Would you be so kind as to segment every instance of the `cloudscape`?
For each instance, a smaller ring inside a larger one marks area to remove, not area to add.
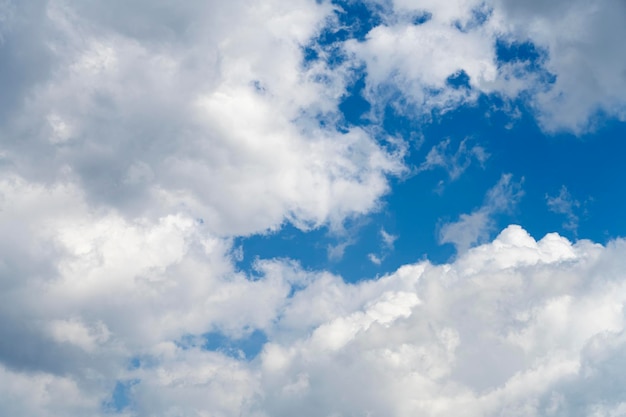
[[[130,0],[0,0],[0,415],[16,417],[122,416],[126,417],[577,416],[626,416],[626,171],[626,3],[621,0],[229,0]]]

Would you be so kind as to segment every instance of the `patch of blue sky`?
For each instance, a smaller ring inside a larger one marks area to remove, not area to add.
[[[352,282],[371,278],[394,270],[401,265],[427,259],[436,263],[447,262],[456,255],[451,244],[441,244],[439,234],[442,226],[480,208],[487,193],[504,174],[511,174],[514,182],[521,182],[523,197],[509,210],[493,213],[488,236],[492,237],[509,224],[519,223],[538,239],[553,231],[570,238],[588,238],[601,243],[612,237],[626,235],[626,199],[621,191],[624,179],[618,169],[626,152],[626,125],[620,121],[601,120],[601,129],[580,138],[565,134],[546,135],[539,127],[527,93],[515,101],[505,100],[497,95],[482,96],[451,111],[418,117],[407,110],[401,93],[392,86],[375,96],[384,98],[382,117],[370,118],[370,109],[382,103],[370,103],[363,93],[366,80],[366,68],[353,68],[353,80],[339,106],[344,121],[337,128],[360,126],[377,130],[381,136],[403,137],[407,144],[406,164],[413,170],[413,175],[390,179],[391,191],[381,202],[381,209],[365,218],[349,221],[343,233],[335,233],[325,228],[304,232],[287,223],[279,232],[237,239],[236,245],[242,247],[244,255],[238,266],[253,275],[255,259],[296,258],[305,269],[331,271]],[[326,59],[341,60],[340,42],[349,39],[363,40],[372,28],[384,21],[386,11],[366,3],[334,0],[336,21],[328,25],[304,52],[304,62],[321,58],[314,51],[326,51]],[[549,88],[556,78],[545,69],[547,52],[528,42],[512,42],[499,38],[495,45],[498,65],[518,64],[522,72],[535,74],[544,88]],[[450,163],[421,170],[428,153],[446,141],[443,158],[450,157]],[[462,70],[448,77],[447,84],[456,89],[471,89],[469,76]],[[462,30],[485,23],[492,11],[480,7]],[[397,237],[391,247],[385,247],[381,237],[383,232]],[[414,16],[413,24],[424,24],[432,17],[427,13]],[[453,176],[451,166],[455,163],[463,163]],[[570,201],[561,201],[562,189]],[[483,157],[475,152],[479,147]]]
[[[234,357],[239,359],[244,358],[247,360],[253,360],[261,351],[263,346],[268,339],[265,333],[257,329],[253,331],[249,334],[241,338],[231,338],[220,332],[211,332],[203,335],[204,343],[202,347],[206,350],[215,351],[222,353],[228,356]]]
[[[103,404],[103,408],[108,412],[113,413],[119,413],[127,409],[132,407],[132,395],[131,391],[133,386],[137,385],[140,381],[136,379],[129,379],[131,380],[117,381],[110,398]]]
[[[364,117],[371,108],[371,104],[363,96],[363,90],[365,86],[366,73],[363,69],[355,70],[354,81],[346,88],[346,93],[339,104],[339,109],[345,122],[349,125],[368,125],[370,122],[368,118]]]
[[[545,62],[548,55],[547,51],[538,47],[530,41],[523,42],[513,41],[503,38],[498,38],[495,44],[496,60],[497,64],[500,68],[504,65],[511,64],[518,64],[518,71],[511,74],[518,77],[522,77],[530,73],[534,74],[542,84],[543,88],[548,88],[556,82],[556,76],[548,71],[545,67]]]
[[[570,238],[587,238],[603,244],[610,237],[626,235],[626,220],[622,213],[626,212],[626,199],[623,192],[624,177],[620,170],[623,165],[623,157],[626,153],[626,125],[617,121],[608,122],[596,132],[578,138],[568,134],[544,135],[536,125],[530,111],[524,111],[523,116],[513,128],[500,131],[501,139],[491,141],[495,164],[525,177],[524,189],[526,194],[520,203],[519,218],[522,225],[532,234],[540,237],[549,232],[556,231]],[[577,230],[569,230],[563,227],[564,215],[546,210],[546,196],[555,196],[564,185],[572,197],[582,204],[577,210],[581,221]]]
[[[471,17],[465,22],[456,21],[455,27],[462,32],[467,32],[471,30],[481,26],[485,24],[491,16],[492,12],[492,9],[488,7],[484,2],[482,5],[476,8],[471,11]]]
[[[129,359],[127,370],[134,370],[142,368],[144,369],[151,368],[155,367],[158,363],[157,359],[152,356],[148,355],[139,355],[141,356],[136,356]]]
[[[470,78],[464,70],[461,70],[449,76],[446,81],[447,84],[454,88],[465,88],[470,89],[471,87],[470,82]]]
[[[137,369],[141,367],[142,363],[142,362],[141,358],[137,357],[133,357],[129,362],[129,364],[128,368],[132,370],[133,369]]]
[[[425,11],[424,11],[413,16],[411,20],[412,24],[418,26],[426,23],[432,19],[432,13]]]
[[[326,42],[332,43],[349,39],[355,39],[359,41],[363,41],[370,30],[382,23],[385,10],[383,5],[375,2],[363,2],[351,0],[332,0],[332,4],[336,7],[335,14],[339,30],[332,35],[319,40],[323,43]]]
[[[325,269],[341,275],[348,281],[359,281],[389,272],[402,265],[424,259],[440,264],[449,260],[456,254],[452,245],[440,245],[438,233],[442,224],[455,221],[464,213],[470,213],[481,206],[488,190],[497,183],[502,174],[512,174],[514,182],[522,181],[523,197],[512,210],[494,215],[491,238],[510,223],[522,224],[536,239],[555,231],[571,239],[588,238],[598,242],[606,242],[609,238],[626,234],[626,199],[622,193],[624,177],[618,174],[626,149],[626,124],[613,121],[595,133],[578,138],[568,134],[547,136],[538,127],[532,112],[523,101],[505,103],[497,97],[482,96],[475,104],[467,105],[433,118],[432,122],[419,125],[403,116],[388,115],[385,129],[408,139],[418,128],[424,142],[411,147],[406,161],[409,166],[416,167],[423,163],[428,151],[447,138],[451,152],[458,150],[462,141],[482,147],[490,155],[484,163],[473,162],[454,180],[443,167],[434,167],[409,177],[391,180],[391,193],[383,198],[382,210],[347,228],[349,236],[335,236],[325,228],[304,232],[288,225],[276,233],[240,239],[245,256],[239,267],[249,271],[256,258],[266,259],[281,257],[298,259],[304,268],[315,270]],[[557,194],[564,186],[579,205],[571,206],[579,220],[576,230],[567,227],[567,213],[550,210],[546,199]],[[392,250],[381,256],[381,230],[398,237]],[[346,242],[342,257],[329,259],[329,248]],[[381,262],[377,265],[368,258],[369,253],[376,255]],[[514,116],[510,108],[517,109]]]
[[[524,42],[509,41],[502,38],[496,39],[495,49],[496,57],[499,64],[510,62],[521,61],[529,62],[535,69],[539,69],[544,60],[547,53],[546,51],[539,49],[530,41]]]
[[[218,352],[224,355],[238,359],[252,360],[261,352],[262,348],[268,339],[265,333],[259,329],[255,329],[240,337],[232,337],[220,331],[214,331],[203,334],[199,336],[195,335],[187,335],[180,339],[177,344],[181,349],[200,348],[204,350]]]
[[[346,58],[340,43],[349,39],[364,40],[368,32],[382,22],[382,8],[373,3],[365,3],[347,0],[333,0],[334,12],[334,19],[329,20],[327,24],[311,42],[303,48],[303,60],[304,66],[323,58],[331,69],[342,64]]]
[[[235,241],[235,246],[241,246],[243,250],[243,256],[238,263],[238,267],[253,277],[257,274],[254,268],[255,262],[259,259],[287,258],[297,260],[304,269],[311,270],[325,270],[341,275],[345,280],[353,282],[373,277],[376,273],[371,267],[366,255],[377,250],[379,244],[376,229],[371,223],[377,220],[379,214],[362,219],[359,223],[346,226],[346,231],[338,236],[325,227],[309,231],[302,231],[290,224],[285,224],[278,232],[262,235],[256,235],[244,238],[240,238]],[[345,244],[342,256],[332,256],[333,250],[340,249]],[[364,259],[356,259],[364,252]]]

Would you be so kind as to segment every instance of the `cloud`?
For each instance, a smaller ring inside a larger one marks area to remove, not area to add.
[[[378,256],[376,254],[370,253],[368,255],[368,259],[373,263],[376,265],[381,265],[382,261],[382,259]]]
[[[21,50],[40,69],[36,79],[29,79],[15,56],[6,56],[8,76],[18,79],[13,85],[26,100],[9,103],[14,115],[2,124],[3,154],[13,174],[34,182],[71,182],[79,184],[91,205],[113,208],[127,216],[156,218],[181,210],[204,221],[207,228],[221,236],[244,235],[278,229],[286,221],[304,230],[329,224],[338,225],[347,218],[357,217],[376,209],[380,197],[389,191],[387,178],[404,172],[402,149],[380,142],[363,129],[336,130],[337,106],[349,76],[340,68],[330,69],[323,62],[304,67],[302,48],[314,37],[332,10],[328,5],[302,1],[285,6],[278,1],[263,9],[246,0],[233,5],[217,8],[203,2],[191,2],[181,8],[142,2],[135,5],[52,1],[12,7],[17,10],[1,51]],[[40,55],[27,48],[31,43],[48,51]],[[35,13],[40,21],[19,14]]]
[[[616,2],[528,4],[495,3],[486,20],[475,13],[475,0],[394,2],[394,12],[360,42],[348,40],[342,45],[348,60],[332,67],[321,60],[304,63],[303,50],[332,20],[333,6],[323,1],[191,1],[173,6],[160,1],[28,1],[0,1],[0,71],[4,87],[0,108],[0,416],[174,416],[453,415],[561,415],[622,413],[624,346],[625,242],[617,239],[603,246],[585,240],[573,243],[553,233],[537,241],[519,226],[510,226],[487,244],[494,214],[509,211],[523,193],[508,173],[488,192],[482,207],[441,228],[441,241],[456,244],[460,255],[450,264],[411,263],[381,278],[350,284],[330,272],[305,270],[295,259],[259,259],[249,272],[237,268],[242,249],[233,245],[236,237],[276,230],[288,221],[303,230],[324,226],[341,231],[345,223],[378,209],[392,177],[405,173],[404,146],[361,127],[341,128],[338,107],[357,63],[367,64],[366,97],[377,111],[400,90],[418,116],[449,110],[476,99],[480,92],[528,93],[544,129],[585,130],[594,108],[620,116],[622,56],[597,47],[618,24],[623,13]],[[548,51],[543,66],[558,77],[553,87],[540,88],[528,73],[504,81],[493,47],[495,35],[530,40]],[[487,158],[480,148],[467,149],[463,143],[457,152],[447,153],[447,145],[434,146],[432,167],[443,166],[453,178],[469,159]],[[211,347],[208,336],[218,335],[235,347],[259,334],[258,355],[241,355]],[[381,228],[381,254],[369,256],[374,263],[393,249],[396,236]],[[549,33],[545,18],[564,15],[559,33]],[[467,74],[469,85],[451,85],[450,74]],[[579,87],[565,71],[570,62],[583,81]],[[575,23],[588,30],[588,43],[580,42],[584,31],[574,32]],[[415,11],[432,14],[415,25]],[[556,196],[554,208],[564,207],[565,197]],[[573,10],[581,11],[584,21],[574,21]],[[595,59],[584,67],[585,52]],[[609,49],[622,38],[607,39]]]
[[[389,233],[383,229],[381,229],[380,232],[383,244],[386,249],[393,250],[395,241],[399,238],[397,237],[399,236],[393,235]]]
[[[583,373],[593,343],[604,344],[605,337],[619,339],[624,325],[621,310],[625,298],[613,290],[624,286],[622,274],[603,280],[605,268],[616,271],[620,268],[612,257],[624,250],[624,242],[615,242],[606,248],[583,241],[574,245],[554,233],[537,242],[518,226],[510,226],[491,243],[472,249],[452,264],[435,266],[426,263],[406,266],[379,281],[360,284],[349,290],[352,295],[367,292],[373,297],[354,312],[346,312],[322,325],[296,343],[268,343],[261,358],[276,390],[264,402],[267,415],[364,413],[402,415],[453,415],[461,406],[467,416],[522,412],[526,415],[544,415],[549,411],[583,413],[596,407],[617,408],[621,400],[620,395],[586,396],[582,405],[571,386],[585,387],[589,372],[609,377],[596,363]],[[308,382],[295,399],[279,390],[283,379]],[[392,300],[397,309],[377,321],[373,312],[383,308],[387,300]],[[307,298],[305,290],[294,298],[294,305]],[[402,313],[406,304],[411,314]]]
[[[367,75],[367,93],[370,102],[380,103],[400,92],[407,102],[397,107],[400,112],[409,114],[428,115],[434,110],[444,111],[454,108],[460,104],[475,101],[476,95],[475,90],[464,88],[452,88],[447,82],[449,77],[462,71],[469,76],[471,86],[479,84],[484,80],[495,80],[497,73],[494,53],[488,34],[480,31],[461,32],[452,25],[454,17],[465,18],[462,13],[467,10],[464,6],[459,9],[451,3],[443,7],[435,5],[431,1],[423,4],[394,6],[402,8],[396,13],[398,15],[425,11],[432,12],[432,18],[424,23],[417,25],[406,19],[390,19],[389,24],[377,26],[368,33],[365,42],[346,41],[345,50],[356,60],[366,65]]]
[[[469,167],[474,159],[483,167],[490,155],[486,151],[481,145],[474,145],[468,149],[467,138],[459,143],[458,149],[454,152],[447,152],[450,143],[450,139],[446,139],[433,146],[426,156],[426,160],[417,168],[417,173],[438,168],[445,169],[451,181],[458,179]]]
[[[523,195],[521,187],[523,180],[519,182],[512,182],[512,174],[503,174],[497,184],[487,192],[484,204],[479,208],[469,214],[461,214],[459,220],[455,222],[446,223],[441,226],[439,233],[439,239],[440,243],[451,243],[455,245],[458,253],[463,253],[476,243],[480,243],[485,241],[493,230],[495,226],[492,218],[495,214],[508,212],[513,209]]]
[[[547,70],[556,76],[554,85],[547,89],[540,89],[534,99],[538,118],[544,129],[551,131],[566,129],[578,133],[585,132],[596,127],[595,119],[599,113],[624,120],[625,112],[624,91],[626,91],[626,79],[622,76],[626,69],[625,46],[618,41],[625,30],[621,23],[626,15],[626,9],[621,2],[609,0],[583,1],[556,1],[547,6],[538,2],[528,2],[523,5],[516,2],[505,0],[495,2],[501,27],[506,27],[519,37],[523,36],[547,51],[545,66]]]
[[[342,259],[345,253],[345,250],[350,246],[354,245],[357,242],[353,239],[349,238],[336,244],[329,244],[327,248],[327,256],[329,260],[334,261],[338,261]]]
[[[2,277],[19,276],[2,282],[0,369],[0,414],[18,415],[201,415],[205,414],[273,416],[334,414],[450,415],[462,407],[469,417],[522,412],[526,415],[545,415],[551,410],[564,413],[613,412],[620,409],[621,393],[608,389],[597,395],[585,394],[599,386],[619,386],[623,378],[613,370],[624,359],[625,241],[617,240],[603,246],[587,241],[571,242],[553,233],[536,242],[519,226],[509,226],[492,242],[466,250],[452,263],[437,266],[424,262],[404,266],[383,278],[350,284],[324,271],[304,271],[296,262],[284,260],[258,260],[254,278],[236,270],[231,241],[211,235],[200,222],[182,215],[129,221],[112,211],[93,212],[77,187],[44,187],[15,178],[1,183],[4,218],[32,220],[19,223],[2,221],[2,236],[14,236],[4,261]],[[214,330],[235,341],[256,330],[267,335],[254,359],[204,349],[203,335]],[[519,186],[506,174],[487,195],[485,207],[504,211],[519,194]],[[128,382],[128,404],[116,412],[110,406],[116,386]],[[14,224],[30,225],[20,233],[11,232]]]
[[[579,201],[573,198],[565,186],[562,186],[558,195],[554,196],[546,195],[546,200],[549,210],[556,213],[565,215],[567,220],[562,226],[566,229],[575,232],[577,231],[579,222],[579,217],[575,212],[580,206]]]
[[[441,4],[428,0],[413,2],[397,0],[392,2],[370,2],[374,4],[385,4],[382,23],[368,32],[363,42],[346,41],[345,49],[356,61],[364,64],[367,72],[367,94],[371,103],[390,100],[398,112],[429,117],[433,113],[446,112],[460,105],[474,102],[482,94],[495,94],[506,99],[527,101],[534,110],[539,123],[546,132],[568,131],[579,135],[596,128],[598,117],[625,118],[626,64],[624,45],[619,42],[625,30],[622,23],[626,15],[626,10],[618,0],[570,1],[552,1],[548,6],[535,1],[521,3],[508,0],[463,0]],[[538,57],[519,56],[514,62],[503,59],[495,45],[519,46],[528,44],[540,52]],[[468,77],[468,84],[461,88],[448,80],[462,72]],[[416,21],[414,16],[430,16]]]
[[[389,233],[382,228],[380,229],[381,245],[380,252],[378,255],[373,253],[368,253],[368,259],[374,264],[380,266],[386,257],[394,250],[394,246],[395,242],[398,238],[398,236]]]

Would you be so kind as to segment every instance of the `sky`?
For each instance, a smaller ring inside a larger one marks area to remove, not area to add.
[[[626,141],[626,4],[621,0],[446,0],[250,0],[173,2],[166,0],[0,0],[0,415],[20,417],[92,416],[157,417],[545,416],[626,416],[626,237]]]

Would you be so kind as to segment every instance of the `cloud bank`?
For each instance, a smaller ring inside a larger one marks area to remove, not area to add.
[[[386,106],[424,119],[491,94],[527,100],[543,130],[582,133],[593,128],[597,116],[624,117],[624,4],[617,0],[533,2],[483,1],[366,3],[381,16],[361,39],[336,37],[332,46],[342,59],[305,59],[305,49],[341,24],[336,3],[309,1],[190,1],[180,5],[159,1],[36,0],[28,2],[0,1],[0,305],[0,414],[14,416],[348,416],[623,415],[624,359],[625,241],[617,239],[603,246],[584,240],[572,243],[554,233],[536,241],[520,226],[510,226],[489,243],[489,219],[519,197],[519,187],[506,174],[489,194],[483,207],[442,228],[442,241],[457,244],[459,258],[442,266],[420,261],[379,278],[351,284],[327,271],[309,271],[290,259],[259,259],[251,271],[238,270],[235,238],[278,230],[288,222],[303,231],[324,227],[341,231],[345,222],[380,210],[392,179],[411,171],[406,159],[408,145],[400,138],[384,136],[374,125],[351,126],[338,108],[358,69],[365,71],[364,97],[370,102],[372,125]],[[423,170],[443,167],[454,181],[474,159],[485,163],[488,155],[480,145],[449,150],[444,142],[434,146]],[[528,59],[506,60],[497,48],[529,47]],[[395,237],[381,228],[382,252],[371,260],[377,262],[393,248]],[[228,339],[230,348],[212,348],[212,338]]]
[[[1,361],[1,413],[15,415],[255,415],[262,416],[367,414],[448,416],[462,411],[468,415],[616,415],[623,406],[621,367],[625,345],[623,309],[626,302],[625,241],[617,240],[603,246],[587,241],[571,242],[553,233],[536,242],[519,226],[509,226],[493,242],[475,247],[450,264],[433,265],[426,261],[406,266],[377,280],[348,284],[332,274],[302,270],[295,261],[259,260],[254,277],[235,269],[228,240],[208,236],[197,221],[181,216],[167,216],[156,222],[129,222],[113,214],[93,215],[80,200],[71,200],[74,211],[59,210],[53,217],[49,213],[55,202],[76,198],[72,189],[25,189],[13,184],[15,204],[2,213],[35,215],[28,201],[46,204],[45,222],[31,225],[30,241],[16,239],[11,246],[17,265],[3,264],[3,276],[20,276],[14,280],[3,280]],[[256,330],[267,336],[256,356],[240,350],[208,349],[211,335],[219,333],[233,340],[245,340]],[[114,392],[123,390],[126,402],[114,399]]]

